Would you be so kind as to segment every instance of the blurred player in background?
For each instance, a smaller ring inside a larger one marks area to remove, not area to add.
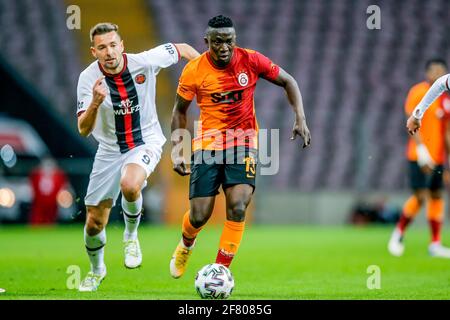
[[[424,116],[423,126],[420,131],[413,133],[408,143],[407,154],[409,165],[410,182],[413,194],[404,205],[402,214],[389,242],[388,248],[390,253],[395,256],[401,256],[404,251],[403,237],[406,229],[423,207],[426,203],[427,217],[431,231],[431,242],[429,246],[429,255],[441,257],[450,258],[450,249],[441,246],[441,229],[444,216],[443,183],[443,175],[446,158],[446,151],[450,150],[450,133],[448,104],[444,104],[444,95],[428,104],[430,111]],[[448,72],[446,62],[441,59],[431,59],[426,64],[425,81],[415,85],[410,89],[405,105],[405,111],[408,117],[412,116],[414,108],[422,101],[427,92],[433,84],[438,84],[442,82],[442,76]]]
[[[198,52],[188,45],[168,43],[138,54],[125,54],[123,42],[118,32],[118,26],[111,23],[99,23],[91,29],[92,54],[97,60],[90,65],[80,74],[77,91],[78,101],[78,126],[81,136],[87,136],[92,133],[94,137],[99,143],[92,170],[85,200],[87,211],[86,224],[84,230],[85,243],[91,266],[90,271],[79,287],[79,291],[96,291],[106,274],[106,267],[104,263],[104,247],[106,243],[105,229],[111,209],[122,192],[122,206],[125,223],[124,241],[125,267],[136,268],[142,263],[142,256],[137,235],[137,230],[140,220],[143,201],[141,191],[146,185],[146,180],[155,168],[161,157],[162,147],[166,140],[162,132],[157,116],[155,102],[155,92],[156,76],[160,70],[176,63],[183,57],[190,60],[198,56]]]
[[[33,169],[29,177],[31,187],[33,191],[33,199],[31,209],[30,224],[52,224],[56,222],[58,218],[58,203],[57,199],[60,191],[67,187],[68,179],[63,170],[59,168],[55,160],[49,156],[45,156],[37,168]]]
[[[197,102],[200,108],[200,125],[193,141],[192,172],[187,169],[184,159],[177,153],[181,139],[173,139],[173,148],[174,170],[182,176],[190,174],[190,210],[185,213],[182,224],[182,236],[170,262],[170,273],[175,278],[181,277],[185,271],[188,259],[194,248],[196,237],[211,216],[216,196],[221,185],[226,197],[226,222],[221,236],[216,262],[228,267],[239,248],[245,225],[245,213],[254,191],[257,156],[257,125],[254,106],[254,92],[258,78],[263,78],[276,85],[284,88],[295,115],[292,139],[299,135],[304,141],[303,147],[310,145],[310,134],[306,122],[300,90],[294,78],[266,57],[255,51],[236,47],[236,33],[231,19],[223,16],[216,16],[209,20],[205,40],[209,50],[187,64],[180,78],[172,118],[172,132],[180,128],[186,128],[186,113],[192,100],[197,96]]]

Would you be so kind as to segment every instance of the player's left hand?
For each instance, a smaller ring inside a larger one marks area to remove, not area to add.
[[[306,123],[306,119],[296,119],[296,120],[294,124],[291,140],[295,140],[297,135],[298,135],[302,138],[304,142],[303,144],[303,148],[305,148],[309,146],[311,142],[311,135]]]
[[[416,118],[412,115],[408,118],[406,126],[410,135],[413,135],[417,132],[421,126],[421,120]]]
[[[185,162],[185,158],[175,153],[176,148],[174,148],[174,149],[172,152],[173,170],[179,174],[179,175],[184,176],[188,175],[191,173]]]

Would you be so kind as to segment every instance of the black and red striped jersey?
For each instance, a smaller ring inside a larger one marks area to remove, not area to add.
[[[138,54],[123,54],[124,64],[122,71],[118,74],[112,75],[105,72],[98,61],[93,62],[80,75],[77,90],[77,97],[78,103],[77,112],[78,116],[89,107],[93,96],[93,87],[97,79],[104,74],[108,93],[98,112],[96,124],[92,134],[99,144],[98,155],[106,155],[125,153],[138,146],[146,143],[150,143],[162,146],[166,140],[163,134],[158,120],[155,103],[156,76],[160,70],[178,62],[180,57],[175,44],[168,43]]]

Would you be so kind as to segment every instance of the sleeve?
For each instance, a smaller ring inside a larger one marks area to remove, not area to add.
[[[182,98],[186,100],[191,101],[193,100],[197,92],[194,71],[193,73],[192,67],[190,63],[188,63],[183,70],[183,71],[179,79],[179,81],[177,90],[177,94],[181,96]]]
[[[88,78],[85,73],[81,73],[78,81],[77,90],[77,116],[78,116],[87,110],[91,102],[93,97],[92,94],[92,90],[89,80],[88,82]]]
[[[180,59],[180,54],[176,46],[172,43],[167,43],[143,52],[137,55],[139,60],[145,65],[149,67],[153,68],[154,72],[157,73],[163,68],[166,68],[172,65],[177,63]]]
[[[417,106],[412,113],[415,118],[421,119],[428,108],[444,91],[450,89],[450,84],[449,73],[437,79],[430,88]]]
[[[258,76],[268,80],[274,80],[278,77],[280,69],[278,65],[274,64],[269,58],[260,53],[255,51],[252,55],[253,55],[254,68],[256,73],[258,74]]]

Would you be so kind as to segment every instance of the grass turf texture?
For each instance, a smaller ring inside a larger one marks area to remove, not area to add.
[[[406,238],[406,251],[402,258],[391,257],[385,248],[393,227],[328,227],[306,226],[252,226],[247,228],[239,253],[231,268],[235,279],[235,289],[230,299],[440,299],[450,299],[450,260],[429,257],[427,253],[428,229],[414,226],[409,231]],[[69,265],[80,265],[82,278],[86,275],[88,268],[88,259],[84,249],[82,225],[40,228],[20,227],[0,227],[0,286],[8,291],[0,294],[1,299],[199,299],[194,288],[194,278],[197,270],[215,260],[221,228],[208,225],[200,235],[186,273],[181,279],[175,280],[170,277],[168,268],[170,258],[180,236],[180,228],[157,226],[144,226],[140,228],[140,240],[143,253],[143,265],[139,269],[129,270],[123,266],[122,234],[123,225],[110,225],[107,229],[108,242],[104,254],[109,273],[96,293],[82,293],[67,289],[66,282],[69,276],[66,272]],[[378,265],[381,271],[381,290],[369,290],[366,285],[369,275],[366,268],[371,265]],[[443,243],[450,244],[449,231],[444,229]]]

